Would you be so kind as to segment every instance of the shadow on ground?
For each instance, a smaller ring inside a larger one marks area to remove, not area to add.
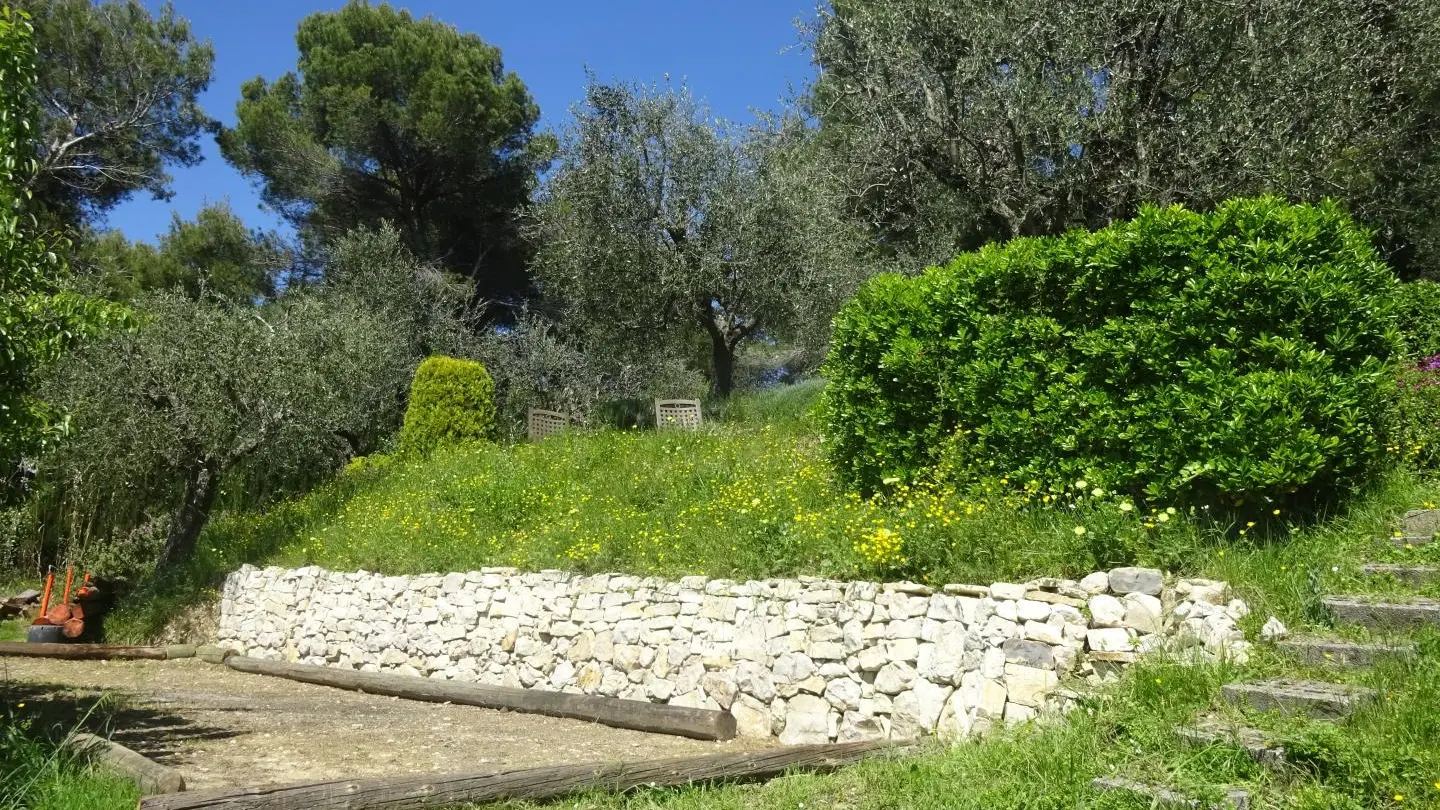
[[[177,765],[180,743],[187,741],[224,739],[240,736],[238,731],[196,723],[162,706],[141,705],[115,693],[54,683],[19,682],[6,679],[0,668],[0,707],[8,707],[13,716],[30,720],[36,730],[58,740],[73,730],[84,731],[111,739],[163,764]],[[244,706],[237,703],[233,711],[245,711]]]

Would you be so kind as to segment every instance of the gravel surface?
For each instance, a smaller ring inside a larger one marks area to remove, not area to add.
[[[751,739],[717,743],[619,729],[578,721],[369,695],[239,672],[193,659],[170,661],[66,661],[0,658],[0,699],[25,703],[42,723],[72,725],[77,719],[101,734],[113,728],[113,739],[182,772],[190,790],[251,787],[317,780],[504,769],[568,763],[634,760],[756,749],[765,744]],[[114,707],[89,711],[104,692],[121,698]]]

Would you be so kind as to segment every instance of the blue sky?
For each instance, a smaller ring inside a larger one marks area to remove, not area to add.
[[[542,109],[542,128],[563,125],[570,105],[580,97],[587,65],[602,79],[656,81],[666,75],[682,79],[722,117],[749,121],[751,108],[776,109],[792,87],[800,87],[812,74],[808,54],[798,47],[795,19],[814,16],[815,0],[539,0],[500,2],[471,0],[404,0],[395,3],[418,17],[432,15],[501,48],[507,70],[517,71]],[[344,2],[291,2],[287,0],[176,0],[177,12],[190,20],[197,39],[210,39],[216,48],[214,79],[202,102],[209,115],[231,125],[241,83],[259,74],[272,79],[296,67],[295,30],[303,16],[340,7]],[[224,161],[209,136],[204,141],[205,162],[194,168],[172,168],[174,198],[161,202],[141,194],[112,211],[107,222],[133,239],[150,240],[168,228],[173,211],[188,219],[205,203],[228,199],[236,212],[252,226],[271,228],[279,223],[261,207],[252,186]],[[160,0],[144,0],[153,10]]]

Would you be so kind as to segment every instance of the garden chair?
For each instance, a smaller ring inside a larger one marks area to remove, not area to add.
[[[571,418],[567,414],[548,410],[532,408],[528,410],[528,418],[527,431],[529,440],[533,442],[565,431],[571,425]]]
[[[655,411],[657,429],[673,429],[696,430],[701,426],[702,422],[701,404],[699,400],[679,399],[656,400]]]

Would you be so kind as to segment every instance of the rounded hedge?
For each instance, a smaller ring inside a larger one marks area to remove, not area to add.
[[[1426,280],[1417,280],[1400,285],[1398,298],[1399,306],[1398,318],[1407,356],[1416,361],[1440,356],[1440,283]]]
[[[821,414],[829,453],[843,481],[869,493],[897,480],[934,477],[964,482],[1005,477],[1013,485],[1054,488],[1083,482],[1150,502],[1257,506],[1327,497],[1365,473],[1384,453],[1384,422],[1398,347],[1393,276],[1374,250],[1367,234],[1333,204],[1297,205],[1264,198],[1229,201],[1210,214],[1146,206],[1135,219],[1102,229],[991,245],[917,277],[880,276],[868,282],[836,319]]]
[[[399,440],[400,452],[428,455],[440,446],[487,439],[492,435],[496,416],[493,380],[482,364],[473,361],[433,355],[422,362],[416,370]]]

